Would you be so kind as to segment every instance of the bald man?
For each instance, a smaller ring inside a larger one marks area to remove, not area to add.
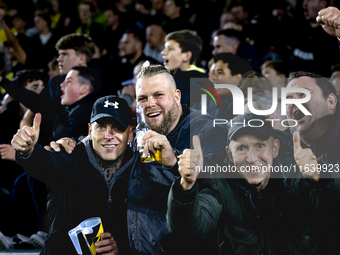
[[[154,59],[160,63],[164,62],[163,61],[163,58],[161,52],[163,51],[165,42],[165,38],[166,34],[162,27],[158,25],[154,24],[149,26],[146,29],[146,42],[147,42],[144,48],[144,53],[145,55]]]

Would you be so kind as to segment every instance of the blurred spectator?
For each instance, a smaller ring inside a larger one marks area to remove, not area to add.
[[[136,26],[143,31],[145,31],[146,27],[147,27],[152,24],[152,21],[153,19],[151,15],[152,4],[150,0],[137,0],[135,4],[136,18],[135,16],[136,22]]]
[[[245,98],[248,96],[248,88],[252,88],[252,94],[261,93],[272,93],[272,86],[270,82],[267,78],[256,72],[252,70],[250,70],[242,76],[242,80],[239,82],[238,86],[242,91]]]
[[[75,32],[78,33],[89,36],[93,41],[99,48],[102,48],[102,38],[104,30],[103,26],[99,23],[95,23],[92,19],[95,12],[95,8],[94,4],[90,1],[86,0],[84,0],[80,2],[79,7],[79,17],[81,22],[81,26],[77,28]]]
[[[35,221],[36,219],[34,208],[26,207],[24,208],[16,203],[18,197],[16,197],[17,194],[22,197],[24,201],[29,201],[31,198],[27,184],[27,176],[19,180],[17,177],[22,173],[22,169],[15,163],[15,152],[10,143],[12,137],[7,137],[7,134],[10,135],[18,128],[22,117],[30,111],[24,106],[12,98],[7,94],[5,101],[7,108],[3,115],[0,114],[1,123],[6,121],[6,131],[3,135],[4,140],[0,140],[0,151],[1,155],[0,160],[0,167],[3,171],[0,175],[0,187],[5,188],[10,191],[12,191],[12,185],[15,183],[11,197],[13,210],[8,207],[8,211],[12,213],[13,222],[11,222],[10,227],[6,232],[11,235],[13,235],[19,232],[25,234],[31,234],[32,232],[37,230],[39,223]],[[15,80],[18,80],[22,86],[29,90],[39,94],[48,80],[47,75],[36,70],[24,70],[17,73]],[[24,210],[27,210],[24,217],[21,212]],[[3,185],[2,181],[7,181],[7,186]],[[2,232],[7,229],[1,228]],[[44,199],[46,200],[46,191]],[[33,123],[29,123],[30,126]]]
[[[173,76],[176,82],[177,87],[181,92],[181,104],[186,104],[189,106],[194,103],[195,97],[192,97],[193,92],[190,88],[190,78],[206,78],[209,76],[204,69],[196,66],[196,63],[199,63],[200,54],[202,49],[202,41],[195,31],[187,30],[180,30],[168,34],[165,39],[165,47],[162,53],[165,67],[168,69]]]
[[[8,79],[12,79],[15,75],[17,71],[25,69],[26,59],[27,61],[27,55],[25,51],[20,44],[19,39],[23,39],[25,37],[16,37],[5,22],[5,20],[1,18],[0,23],[0,27],[4,30],[6,37],[7,42],[4,42],[4,46],[6,47],[6,52],[5,57],[6,57],[4,69],[2,73],[4,73],[2,75],[7,77]],[[0,14],[2,9],[0,7]],[[21,34],[16,34],[19,35]]]
[[[162,23],[166,18],[165,13],[164,15],[165,0],[152,0],[152,6],[151,15],[155,24],[162,24]]]
[[[165,39],[166,34],[161,26],[154,24],[149,26],[146,29],[146,44],[143,51],[145,55],[152,58],[156,60],[160,63],[163,63],[163,57],[161,53],[164,49]]]
[[[13,17],[12,21],[13,29],[15,30],[14,32],[25,34],[26,34],[28,23],[29,25],[29,17],[30,15],[23,11],[18,11]]]
[[[145,60],[149,60],[153,62],[156,61],[151,58],[144,55],[143,50],[144,45],[144,41],[145,36],[143,36],[139,30],[135,29],[127,29],[121,38],[119,44],[119,52],[118,52],[120,59],[120,63],[117,63],[117,67],[119,71],[117,72],[121,78],[117,87],[120,87],[120,83],[127,80],[133,78],[133,69],[140,61]],[[116,82],[118,77],[116,77]]]
[[[242,78],[247,72],[252,70],[250,63],[244,59],[230,53],[221,53],[214,56],[214,62],[211,66],[211,70],[209,72],[209,80],[214,84],[210,84],[213,86],[216,84],[225,84],[237,86],[240,82]],[[230,90],[226,88],[215,88],[216,91],[221,99],[222,105],[220,102],[216,105],[212,98],[207,97],[207,113],[219,118],[229,120],[233,117],[233,98]],[[201,102],[196,102],[192,107],[198,110],[201,110]]]
[[[256,48],[248,43],[245,39],[242,32],[238,31],[234,29],[225,29],[217,32],[217,33],[213,38],[213,42],[212,42],[214,49],[212,52],[214,56],[221,53],[230,53],[235,54],[245,59],[251,63],[252,69],[256,71],[260,71],[259,53]]]
[[[183,10],[184,10],[185,0],[166,0],[164,10],[164,12],[167,18],[166,19],[162,24],[162,26],[165,32],[168,33],[189,28],[189,24],[188,17],[184,17],[182,14]]]
[[[285,87],[286,85],[286,79],[289,75],[290,69],[289,64],[283,61],[270,61],[272,60],[264,62],[261,67],[262,73],[264,77],[268,78],[273,87],[279,87],[277,88]]]
[[[332,67],[332,73],[330,77],[330,81],[334,86],[336,90],[338,98],[340,98],[340,63],[336,64],[336,65]]]
[[[60,73],[57,59],[55,56],[48,64],[48,70],[49,68],[48,74],[50,78],[52,78],[59,75]]]
[[[53,34],[50,27],[51,23],[50,16],[46,13],[42,13],[44,14],[39,14],[34,17],[35,26],[37,30],[38,34],[32,37],[31,43],[33,48],[30,50],[29,54],[34,54],[34,59],[32,55],[29,59],[30,59],[30,64],[36,68],[44,70],[44,72],[48,73],[48,64],[57,54],[55,48],[55,44],[59,38],[54,34]],[[40,54],[36,54],[37,51]]]
[[[304,71],[317,73],[325,77],[330,77],[331,73],[331,66],[337,64],[340,58],[338,42],[330,35],[325,32],[320,24],[316,22],[316,18],[320,10],[328,6],[329,2],[328,0],[318,0],[310,1],[304,0],[302,4],[305,21],[296,22],[290,33],[291,59],[292,67],[294,71]],[[327,45],[327,47],[323,46]]]
[[[105,12],[106,20],[106,25],[107,25],[103,38],[103,52],[102,50],[103,55],[107,55],[109,59],[113,59],[118,57],[118,47],[119,41],[122,36],[127,28],[125,24],[121,21],[120,17],[120,13],[114,5],[111,5],[111,6],[107,8]]]
[[[273,97],[271,93],[267,93],[259,92],[258,93],[254,93],[252,97],[252,104],[255,109],[260,110],[267,110],[271,109],[272,105]],[[267,116],[267,119],[272,120],[272,125],[274,129],[277,129],[283,131],[287,131],[288,135],[292,136],[287,127],[281,126],[281,122],[286,119],[286,115],[281,115],[281,99],[282,98],[278,97],[277,106],[276,110],[274,112]],[[248,100],[246,98],[245,111],[245,112],[249,112]]]
[[[52,0],[50,1],[51,7],[50,13],[51,23],[51,28],[54,34],[55,33],[60,39],[60,37],[73,32],[76,28],[77,20],[78,22],[78,17],[76,17],[75,8],[72,8],[72,5],[66,3],[67,0]]]

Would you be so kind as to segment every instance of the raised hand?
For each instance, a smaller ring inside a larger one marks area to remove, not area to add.
[[[332,36],[335,36],[340,37],[340,10],[337,8],[332,6],[321,10],[318,14],[316,21],[321,24],[323,28],[326,32]]]
[[[203,157],[200,140],[198,136],[195,135],[193,138],[193,145],[194,149],[186,149],[184,150],[182,155],[179,156],[179,160],[178,164],[179,168],[179,174],[180,172],[182,178],[181,179],[180,183],[183,189],[183,190],[187,190],[191,189],[194,185],[201,168],[203,165]]]
[[[21,155],[26,156],[32,153],[35,145],[37,142],[39,137],[41,120],[41,114],[37,113],[34,118],[32,127],[26,126],[18,130],[18,131],[14,136],[11,142],[12,145],[14,149],[20,153]]]
[[[316,157],[313,153],[311,149],[307,148],[305,148],[305,149],[301,147],[300,136],[299,134],[296,130],[293,135],[294,153],[294,157],[296,162],[299,167],[302,174],[305,178],[309,178],[314,181],[318,181],[320,177],[320,172],[317,171],[317,165],[318,163]]]

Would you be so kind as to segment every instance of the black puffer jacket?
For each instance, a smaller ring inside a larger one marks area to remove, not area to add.
[[[218,179],[214,178],[206,179],[200,188],[204,189],[197,193],[199,184],[189,191],[182,191],[178,181],[174,182],[168,198],[168,204],[167,221],[170,232],[181,236],[201,239],[217,232],[220,246],[220,254],[255,255],[266,254],[271,255],[292,254],[296,255],[307,254],[334,254],[335,238],[335,220],[331,226],[329,219],[336,219],[334,212],[339,200],[339,179],[324,179],[315,184],[301,177],[297,167],[297,171],[291,171],[288,176],[270,180],[266,188],[260,191],[253,188],[244,179]],[[295,165],[293,158],[280,159],[283,165]]]

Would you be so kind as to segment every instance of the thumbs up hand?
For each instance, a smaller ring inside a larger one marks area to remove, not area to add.
[[[318,161],[317,163],[316,157],[313,153],[311,149],[307,148],[305,149],[301,147],[300,139],[300,135],[296,130],[293,135],[294,153],[294,157],[296,162],[299,167],[302,174],[305,178],[309,178],[314,181],[318,181],[320,177],[320,172],[317,171],[317,167]]]
[[[181,179],[180,183],[183,189],[183,190],[187,190],[191,189],[194,185],[196,181],[198,175],[200,171],[199,171],[203,165],[203,158],[200,140],[198,136],[194,136],[193,139],[193,144],[194,148],[193,150],[189,149],[184,149],[183,154],[179,156],[179,160],[178,164],[179,168],[179,174],[180,172],[182,178]]]
[[[34,147],[38,140],[40,131],[41,118],[41,114],[37,113],[34,118],[33,125],[32,127],[24,126],[23,128],[19,129],[17,133],[14,136],[11,142],[12,145],[15,150],[19,152],[20,155],[26,156],[30,155],[33,151]]]

